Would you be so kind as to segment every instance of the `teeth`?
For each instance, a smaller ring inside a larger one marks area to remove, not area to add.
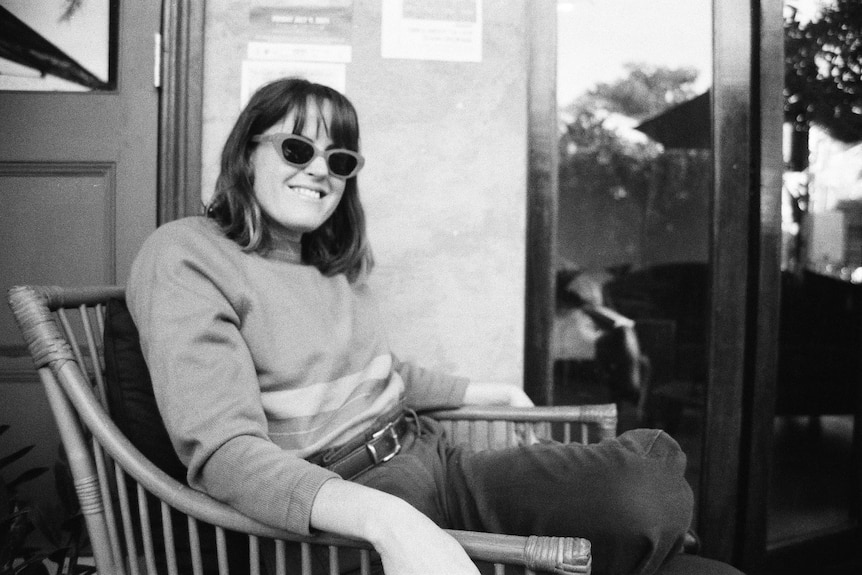
[[[312,199],[320,199],[322,196],[321,192],[302,187],[294,187],[293,190],[301,196]]]

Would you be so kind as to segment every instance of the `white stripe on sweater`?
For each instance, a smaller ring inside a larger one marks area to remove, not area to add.
[[[392,356],[387,354],[375,357],[363,370],[329,382],[322,382],[296,389],[262,392],[261,400],[268,419],[280,420],[311,416],[324,412],[336,411],[346,403],[356,391],[357,387],[362,383],[374,380],[383,381],[389,377],[392,367]]]

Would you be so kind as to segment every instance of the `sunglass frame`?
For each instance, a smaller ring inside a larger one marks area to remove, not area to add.
[[[328,172],[331,176],[342,179],[349,179],[356,176],[364,165],[365,159],[360,153],[344,148],[337,148],[326,150],[319,149],[312,140],[299,134],[287,133],[276,133],[252,136],[251,140],[258,143],[270,142],[280,158],[290,166],[302,169],[312,163],[316,157],[320,156],[324,158]],[[292,140],[301,142],[310,146],[313,152],[311,159],[301,163],[288,160],[284,153],[283,143],[287,140]],[[356,159],[356,166],[346,175],[335,173],[330,163],[330,158],[336,154],[346,154]]]

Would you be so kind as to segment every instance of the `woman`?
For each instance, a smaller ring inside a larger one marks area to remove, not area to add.
[[[133,266],[128,295],[163,418],[192,485],[261,522],[302,534],[318,529],[369,541],[378,550],[386,574],[476,574],[476,568],[457,543],[441,527],[510,533],[584,536],[593,541],[595,573],[653,573],[676,552],[692,517],[692,494],[683,477],[685,458],[674,441],[658,430],[638,430],[597,446],[538,445],[499,452],[473,453],[448,447],[439,426],[411,411],[468,404],[532,404],[522,391],[511,386],[476,383],[398,362],[387,343],[366,278],[373,266],[355,177],[363,165],[356,112],[348,100],[334,90],[299,79],[284,79],[260,88],[240,115],[224,147],[217,189],[206,215],[162,225],[144,245]]]

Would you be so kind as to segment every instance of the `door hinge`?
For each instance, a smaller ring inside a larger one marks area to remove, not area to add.
[[[162,37],[161,33],[157,32],[154,35],[154,74],[153,79],[154,87],[158,89],[161,87],[161,76],[162,54]]]

